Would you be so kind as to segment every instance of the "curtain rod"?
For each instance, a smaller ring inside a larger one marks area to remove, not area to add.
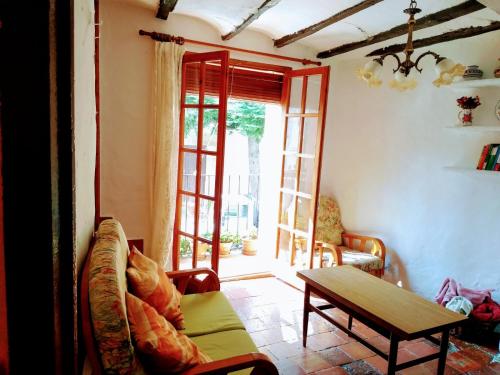
[[[173,35],[155,32],[149,32],[141,29],[139,32],[140,35],[149,36],[152,38],[151,39],[163,42],[174,42],[180,45],[187,43],[220,48],[240,52],[258,55],[278,59],[302,63],[304,65],[313,65],[322,66],[321,62],[311,60],[307,59],[303,59],[262,52],[223,45],[200,41],[185,38],[178,36],[173,36]]]

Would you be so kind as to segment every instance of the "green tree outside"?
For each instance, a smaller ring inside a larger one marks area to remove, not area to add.
[[[249,180],[249,198],[253,200],[254,204],[254,221],[252,224],[257,227],[258,223],[259,181],[260,170],[259,161],[259,157],[260,153],[259,146],[264,133],[265,117],[265,104],[249,101],[229,99],[227,107],[226,128],[230,134],[236,132],[246,137],[248,144]],[[218,118],[218,110],[205,110],[204,127],[204,133],[215,135]],[[198,124],[198,113],[194,111],[187,111],[185,119],[185,128],[186,134],[196,131]],[[196,95],[187,95],[186,100],[186,104],[196,104],[198,99]],[[205,104],[217,104],[217,98],[205,96]]]

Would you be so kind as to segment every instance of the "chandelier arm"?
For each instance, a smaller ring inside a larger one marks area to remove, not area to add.
[[[418,67],[418,65],[421,59],[426,56],[430,55],[434,57],[436,59],[436,63],[438,63],[446,58],[442,57],[436,53],[431,51],[428,51],[422,54],[416,59],[414,67],[420,74],[422,71],[422,69]]]
[[[398,55],[394,53],[386,53],[388,54],[381,55],[379,58],[375,59],[377,61],[381,63],[381,65],[383,61],[386,57],[391,56],[395,58],[397,62],[397,66],[396,69],[393,69],[393,73],[395,73],[400,69],[401,65],[401,61]]]

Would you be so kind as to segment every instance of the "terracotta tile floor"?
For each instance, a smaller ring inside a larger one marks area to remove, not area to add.
[[[266,353],[276,364],[281,374],[287,375],[304,374],[330,375],[337,374],[385,374],[387,362],[314,313],[310,317],[307,348],[302,348],[302,321],[303,293],[275,278],[258,279],[226,282],[221,283],[221,289],[228,297],[261,352]],[[500,374],[500,363],[492,363],[492,357],[497,353],[493,350],[468,343],[452,337],[447,359],[446,374],[487,374]],[[409,342],[401,342],[399,351],[398,360],[405,361],[438,351],[438,347],[422,339]],[[355,320],[353,326],[357,333],[382,349],[387,350],[389,341]],[[436,373],[437,360],[398,372],[402,374],[424,375]],[[335,309],[328,312],[337,318],[347,323],[347,316]]]

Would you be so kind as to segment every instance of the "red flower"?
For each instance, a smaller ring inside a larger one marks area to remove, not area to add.
[[[465,109],[473,109],[481,105],[479,96],[474,97],[470,97],[464,96],[462,97],[457,99],[457,104],[460,108]]]

